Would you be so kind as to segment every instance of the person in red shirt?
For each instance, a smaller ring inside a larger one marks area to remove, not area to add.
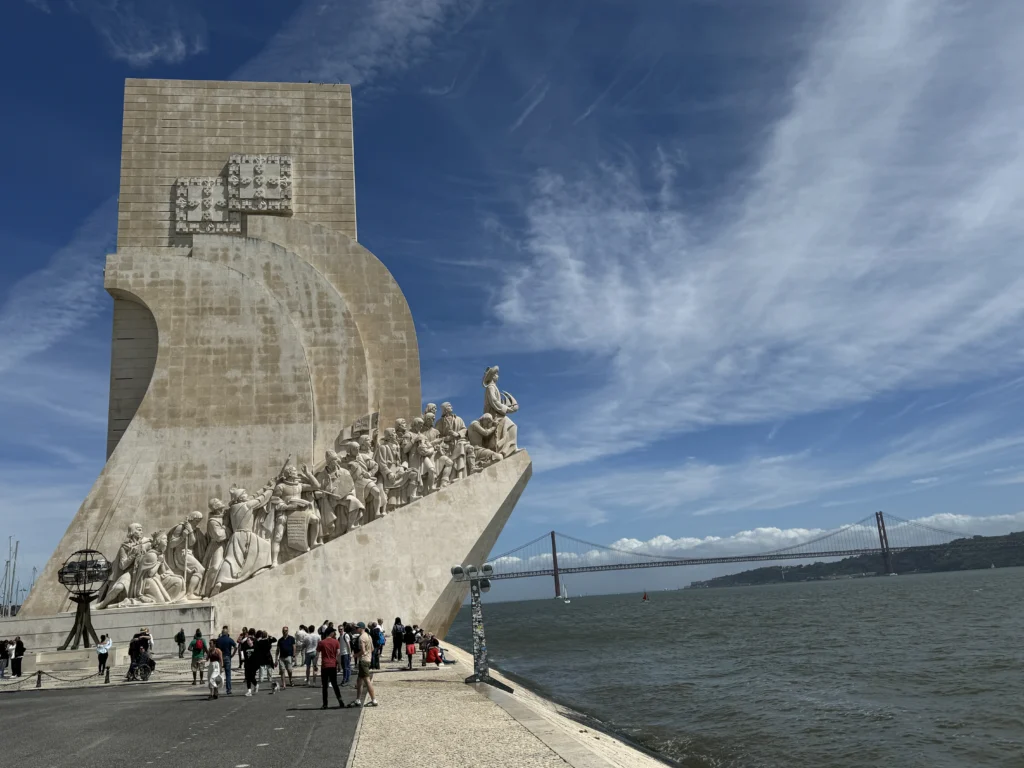
[[[323,709],[328,709],[328,683],[332,685],[340,708],[344,706],[337,678],[338,664],[341,648],[340,644],[336,637],[336,630],[332,627],[317,645],[316,652],[319,659],[321,671]]]

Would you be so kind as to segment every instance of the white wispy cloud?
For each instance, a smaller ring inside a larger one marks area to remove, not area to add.
[[[46,267],[30,274],[8,287],[5,300],[0,308],[0,338],[5,339],[0,349],[0,372],[10,369],[31,355],[46,349],[58,340],[82,326],[105,306],[107,298],[102,288],[104,257],[114,249],[114,224],[116,220],[116,198],[111,198],[87,218],[76,232],[69,243],[55,253]]]
[[[572,390],[573,408],[557,397],[546,417],[552,430],[536,440],[538,467],[550,468],[626,451],[672,434],[714,425],[770,421],[870,400],[882,393],[996,375],[1024,362],[1024,279],[1018,266],[1024,221],[1019,215],[1024,193],[1024,5],[859,1],[842,4],[794,80],[786,110],[769,131],[756,163],[715,212],[696,218],[682,204],[680,163],[669,153],[653,153],[649,163],[610,161],[574,175],[539,172],[526,216],[525,261],[506,276],[496,311],[507,330],[531,350],[570,350],[594,362],[597,386]]]
[[[455,30],[479,9],[480,0],[357,0],[350,2],[316,0],[304,4],[265,48],[235,75],[241,79],[271,79],[364,85],[381,78],[401,73],[420,62],[433,48],[438,38]]]
[[[176,64],[207,49],[207,28],[202,15],[190,3],[150,2],[137,2],[133,0],[76,0],[70,7],[87,17],[112,57],[138,67],[145,67],[155,63]]]
[[[921,492],[945,481],[971,481],[1004,484],[1020,482],[1019,474],[1006,474],[987,480],[983,470],[994,462],[1024,458],[1024,432],[989,438],[995,414],[988,419],[971,416],[912,430],[894,439],[871,445],[865,455],[849,456],[802,451],[798,453],[748,456],[738,461],[715,463],[693,458],[668,466],[650,463],[591,475],[545,475],[535,480],[538,492],[528,497],[527,514],[541,521],[557,514],[559,520],[580,520],[592,523],[621,519],[624,513],[632,519],[696,516],[751,510],[777,510],[813,502],[832,507],[841,503],[863,504],[882,495],[890,502],[898,495]],[[845,498],[856,491],[862,498]]]

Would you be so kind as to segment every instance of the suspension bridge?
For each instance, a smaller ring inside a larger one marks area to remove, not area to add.
[[[707,544],[694,547],[692,556],[684,557],[613,548],[552,531],[487,561],[493,569],[490,579],[511,579],[548,576],[553,577],[556,597],[560,592],[560,574],[751,562],[787,561],[801,559],[836,559],[864,555],[879,555],[883,573],[894,573],[893,556],[901,553],[943,549],[956,551],[1024,546],[1024,534],[1009,539],[973,537],[894,516],[877,512],[859,521],[815,536],[806,541],[785,547],[764,552],[709,553]]]

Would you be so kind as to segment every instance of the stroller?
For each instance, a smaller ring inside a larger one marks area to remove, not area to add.
[[[140,651],[137,656],[133,659],[126,676],[126,681],[148,681],[156,666],[156,662],[152,659],[146,651]]]

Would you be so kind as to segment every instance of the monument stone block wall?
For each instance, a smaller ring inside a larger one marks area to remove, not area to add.
[[[224,172],[231,154],[287,154],[293,158],[294,189],[292,203],[297,218],[318,222],[356,239],[356,223],[351,91],[347,84],[247,83],[218,81],[127,79],[125,87],[117,242],[118,248],[191,246],[191,236],[175,233],[176,181],[183,177],[215,177]],[[108,436],[108,456],[114,449],[148,386],[147,369],[134,363],[155,357],[155,343],[128,345],[115,333],[113,338]],[[146,310],[120,302],[114,305],[115,328],[124,315],[137,315]]]

